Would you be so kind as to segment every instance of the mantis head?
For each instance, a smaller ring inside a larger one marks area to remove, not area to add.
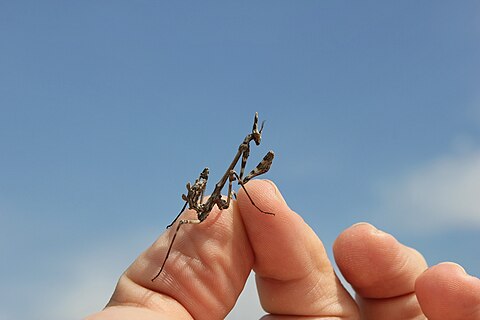
[[[261,136],[265,121],[262,121],[260,128],[260,131],[258,128],[258,112],[255,113],[253,128],[252,131],[252,136],[254,141],[256,145],[259,145],[261,141]]]

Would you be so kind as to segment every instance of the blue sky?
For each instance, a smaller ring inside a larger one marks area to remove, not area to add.
[[[252,150],[250,166],[256,165],[269,148],[276,152],[275,163],[266,177],[275,181],[292,207],[309,222],[328,248],[343,229],[358,221],[368,221],[397,236],[402,241],[421,250],[431,264],[451,259],[464,265],[470,273],[480,276],[480,257],[477,246],[480,241],[480,6],[477,1],[403,1],[399,2],[293,1],[186,1],[164,2],[142,1],[42,1],[5,1],[0,4],[0,234],[1,264],[0,319],[54,319],[79,318],[105,305],[116,281],[128,264],[162,232],[181,207],[185,183],[194,180],[204,166],[210,167],[212,182],[222,175],[250,127],[255,110],[266,122],[262,145]],[[261,315],[253,290],[250,283],[240,305],[229,318]]]

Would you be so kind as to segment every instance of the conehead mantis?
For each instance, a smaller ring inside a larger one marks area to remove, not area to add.
[[[263,214],[274,215],[274,213],[265,211],[258,207],[255,203],[245,187],[245,184],[254,177],[264,174],[270,169],[274,156],[274,152],[269,150],[262,160],[251,172],[244,176],[246,163],[250,153],[250,142],[253,141],[258,146],[261,142],[264,120],[259,129],[258,122],[258,113],[255,113],[252,132],[248,134],[239,146],[236,154],[230,165],[221,179],[217,182],[213,191],[209,198],[204,201],[204,194],[208,179],[209,173],[209,169],[205,167],[193,184],[187,183],[187,194],[182,194],[182,199],[186,202],[172,223],[167,226],[167,229],[173,226],[187,207],[197,213],[197,219],[181,219],[179,220],[165,257],[161,267],[157,274],[151,280],[153,281],[160,276],[164,268],[172,248],[178,232],[182,225],[187,224],[201,224],[208,216],[215,205],[221,210],[228,208],[232,197],[232,185],[235,180],[244,190],[251,203]],[[226,200],[222,198],[221,192],[228,180],[228,195]],[[234,168],[241,159],[240,173],[238,175]]]

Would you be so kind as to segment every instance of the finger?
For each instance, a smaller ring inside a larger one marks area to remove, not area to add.
[[[155,281],[150,281],[160,268],[176,228],[172,227],[165,233],[133,263],[121,278],[118,284],[109,306],[128,305],[138,305],[152,309],[173,319],[224,319],[235,303],[244,285],[253,264],[253,254],[248,242],[243,223],[234,203],[228,208],[222,211],[215,208],[204,222],[192,225],[188,224],[181,226],[169,257],[161,274]],[[181,218],[196,218],[195,212],[185,212]]]
[[[267,312],[278,315],[314,316],[324,319],[357,319],[357,312],[355,303],[348,293],[342,286],[336,276],[321,241],[299,215],[290,209],[273,183],[269,181],[256,180],[249,182],[246,186],[248,192],[257,206],[264,211],[274,213],[274,216],[261,213],[250,201],[242,189],[238,195],[238,204],[255,257],[254,268],[261,304]]]
[[[365,319],[415,319],[422,314],[415,293],[414,285],[416,279],[427,267],[425,260],[417,251],[401,244],[391,235],[377,229],[371,225],[364,223],[353,226],[342,232],[335,242],[333,247],[335,260],[344,277],[352,286],[356,292],[361,314]]]
[[[453,263],[442,263],[429,269],[417,278],[416,285],[416,293],[424,314],[431,320],[440,320],[444,319],[455,320],[459,319],[480,320],[480,279],[469,275],[465,271],[461,266]]]

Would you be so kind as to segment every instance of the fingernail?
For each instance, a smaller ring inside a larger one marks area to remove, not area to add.
[[[379,229],[376,228],[371,224],[367,222],[359,222],[354,224],[350,227],[352,228],[360,226],[367,226],[372,229],[377,230]]]
[[[286,202],[278,188],[274,182],[270,180],[266,179],[262,181],[268,182],[269,186],[270,185],[275,196],[284,203],[286,203]]]
[[[459,264],[454,262],[443,262],[438,265],[450,265],[454,266],[459,269],[465,274],[467,274],[466,270]]]
[[[279,192],[279,191],[277,187],[273,181],[266,179],[265,179],[262,181],[268,182],[272,188],[272,189],[274,192],[276,196]]]

